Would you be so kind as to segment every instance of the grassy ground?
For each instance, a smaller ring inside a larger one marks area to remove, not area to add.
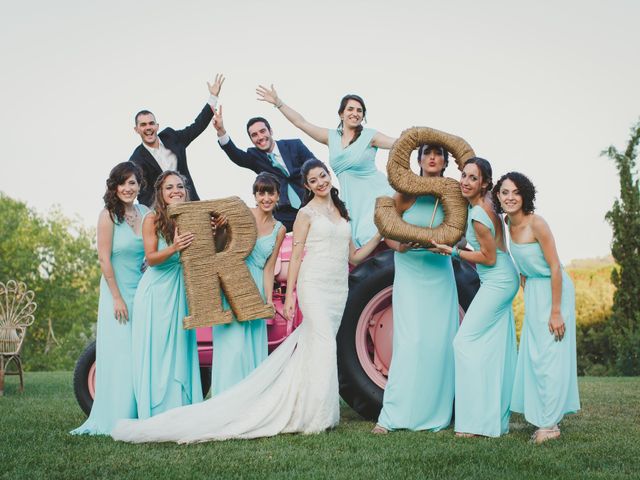
[[[382,437],[369,434],[373,424],[361,419],[348,406],[343,406],[341,423],[337,429],[321,435],[286,435],[261,440],[217,442],[186,446],[170,444],[133,445],[118,443],[103,437],[75,437],[66,433],[84,421],[84,416],[75,402],[71,387],[71,373],[31,373],[27,375],[25,394],[18,394],[16,378],[8,378],[4,397],[0,397],[0,479],[40,478],[207,478],[347,478],[351,479],[460,478],[474,479],[491,478],[538,479],[542,478],[611,479],[640,477],[640,378],[580,378],[582,412],[566,419],[562,426],[563,436],[560,440],[537,446],[527,443],[532,430],[518,414],[512,417],[512,433],[499,439],[455,439],[451,429],[437,433],[399,432]]]

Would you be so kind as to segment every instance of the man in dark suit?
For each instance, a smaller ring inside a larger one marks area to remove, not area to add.
[[[139,202],[150,207],[154,199],[154,183],[163,171],[170,170],[177,171],[187,178],[186,186],[189,193],[190,200],[199,200],[186,160],[186,147],[206,129],[213,116],[213,112],[216,106],[219,93],[224,79],[223,75],[217,74],[213,84],[207,83],[210,93],[210,97],[207,103],[192,124],[181,130],[175,130],[169,127],[158,133],[159,126],[153,113],[147,110],[142,110],[136,114],[134,131],[141,136],[142,142],[134,151],[129,160],[138,165],[142,170],[146,185],[140,190],[138,197]]]
[[[287,231],[291,231],[304,194],[303,183],[300,170],[303,163],[314,156],[300,139],[282,140],[274,141],[273,133],[267,120],[261,117],[254,117],[249,120],[246,127],[250,139],[254,146],[245,151],[237,148],[224,129],[221,106],[214,114],[214,127],[217,131],[218,139],[220,145],[230,159],[239,166],[250,169],[257,173],[268,172],[277,176],[281,186],[280,197],[277,208],[274,212],[274,216],[283,223]]]

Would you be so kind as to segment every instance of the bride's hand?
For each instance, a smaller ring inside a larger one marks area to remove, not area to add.
[[[295,310],[295,302],[291,295],[287,295],[285,299],[283,310],[284,317],[289,321],[292,321],[294,316]]]

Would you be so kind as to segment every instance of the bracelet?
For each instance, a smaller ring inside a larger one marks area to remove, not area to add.
[[[457,246],[454,246],[452,249],[451,253],[451,257],[454,258],[460,258],[460,252]]]
[[[280,102],[278,106],[278,104],[274,104],[274,107],[278,109],[280,109],[283,105],[284,107],[284,102],[279,99],[278,99]]]

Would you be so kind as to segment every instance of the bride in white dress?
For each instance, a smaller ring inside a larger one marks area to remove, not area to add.
[[[327,167],[318,159],[310,159],[302,166],[302,174],[306,187],[305,206],[300,209],[293,228],[294,245],[289,268],[288,289],[284,314],[290,318],[294,312],[293,285],[297,285],[298,301],[305,320],[262,364],[240,383],[205,402],[174,409],[145,420],[122,420],[112,432],[113,439],[135,443],[168,441],[186,443],[242,438],[247,439],[294,432],[319,433],[339,423],[339,396],[335,337],[339,327],[348,294],[348,262],[356,264],[365,259],[375,248],[380,240],[379,234],[357,251],[351,241],[348,213],[331,181]]]

